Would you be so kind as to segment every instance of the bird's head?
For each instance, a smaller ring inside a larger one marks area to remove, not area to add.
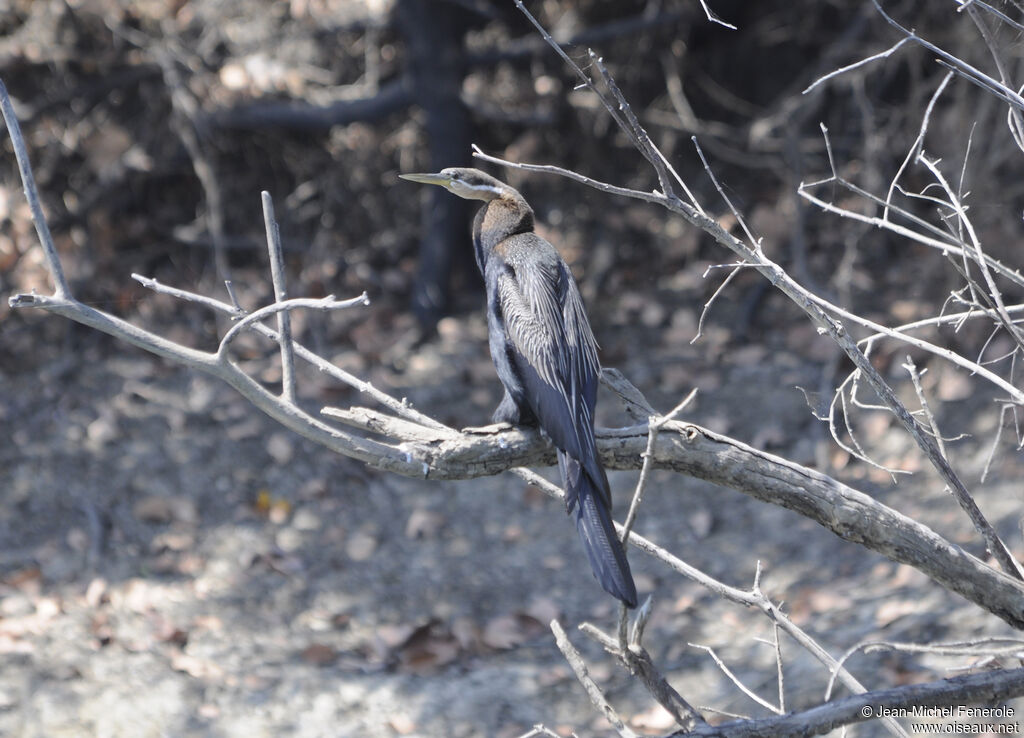
[[[488,201],[499,197],[510,192],[511,188],[495,178],[475,168],[467,168],[449,167],[436,174],[399,174],[400,178],[416,182],[442,186],[454,194],[465,199],[472,199]]]

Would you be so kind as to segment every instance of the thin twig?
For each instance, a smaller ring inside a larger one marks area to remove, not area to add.
[[[707,20],[711,22],[733,30],[737,30],[736,26],[721,19],[714,14],[710,9],[705,0],[699,0],[701,6],[705,13]]]
[[[558,166],[529,164],[513,162],[486,154],[474,143],[473,148],[473,156],[487,162],[498,164],[509,168],[530,171],[556,174],[578,182],[603,192],[647,201],[652,203],[664,205],[668,200],[665,195],[660,192],[643,192],[605,183],[567,169]],[[683,204],[685,208],[692,206]]]
[[[329,362],[301,344],[292,342],[297,356],[310,364],[320,371],[368,396],[397,414],[421,425],[454,435],[459,435],[457,431],[431,417],[419,412],[405,401],[400,401],[376,388],[369,382],[364,381]],[[217,311],[236,317],[244,317],[247,313],[237,306],[237,300],[233,300],[234,304],[230,304],[205,296],[162,284],[155,280],[134,273],[131,277],[146,287],[162,294],[166,294],[198,303]],[[252,329],[270,340],[277,341],[279,336],[275,330],[259,322],[249,324]],[[369,299],[365,298],[364,304],[369,305]]]
[[[579,626],[580,630],[598,642],[611,654],[618,658],[632,674],[638,676],[652,697],[670,713],[677,724],[686,729],[707,724],[699,711],[695,708],[672,687],[656,667],[650,655],[642,645],[637,631],[632,634],[628,643],[625,647],[595,626],[585,622]],[[650,613],[650,600],[649,596],[637,615],[638,622],[642,623]]]
[[[891,181],[886,197],[886,204],[883,214],[883,219],[888,219],[890,205],[897,183],[911,162],[920,151],[923,144],[933,111],[941,95],[953,77],[953,73],[951,72],[945,75],[930,99],[926,107],[918,133],[906,156]]]
[[[268,191],[262,191],[261,195],[270,261],[271,275],[276,303],[284,303],[288,298],[279,226],[275,218],[272,198]],[[290,311],[284,310],[277,313],[278,337],[282,366],[282,394],[286,402],[295,403],[297,398],[295,377],[294,356],[292,345]],[[363,300],[365,304],[367,293],[363,292]]]
[[[922,644],[881,641],[865,641],[850,648],[840,658],[837,663],[842,666],[854,655],[861,652],[868,653],[879,651],[895,651],[905,653],[920,653],[964,657],[995,656],[1007,658],[1021,658],[1024,653],[1024,640],[1009,638],[994,637],[965,641],[929,644]],[[835,681],[835,674],[830,676],[823,698],[829,701]]]
[[[906,363],[902,365],[908,372],[924,414],[941,453],[948,459],[948,456],[945,445],[945,441],[940,431],[936,420],[932,412],[923,388],[918,370],[911,357],[908,354]]]
[[[772,704],[758,695],[747,687],[726,665],[710,646],[693,643],[689,643],[688,646],[706,651],[711,657],[722,672],[737,688],[755,702],[771,712],[778,714],[784,713],[779,707]]]
[[[977,69],[960,58],[927,41],[909,29],[901,25],[885,12],[878,0],[871,0],[877,11],[890,25],[897,29],[905,36],[907,40],[912,41],[941,57],[939,63],[951,68],[964,78],[987,90],[997,97],[1020,110],[1024,110],[1024,98],[1021,94]]]
[[[537,724],[530,730],[518,737],[521,738],[535,738],[538,736],[545,736],[548,738],[562,738],[559,734],[552,731],[541,724]]]
[[[643,455],[643,463],[639,477],[623,527],[623,532],[620,537],[624,545],[628,545],[629,534],[635,522],[641,500],[651,471],[657,437],[661,429],[666,423],[670,422],[693,401],[698,391],[695,387],[682,401],[665,416],[649,418],[648,425],[649,430],[647,448]]]
[[[58,299],[72,299],[72,294],[64,273],[63,268],[46,219],[43,212],[28,153],[12,103],[4,83],[0,79],[0,109],[12,142],[24,191],[39,240],[42,247],[48,270],[54,283],[54,297]]]
[[[550,627],[555,636],[556,644],[561,651],[594,705],[612,725],[622,738],[637,738],[636,734],[627,726],[623,722],[617,713],[604,696],[603,692],[590,675],[588,669],[581,656],[569,639],[565,632],[557,621],[553,619],[550,623]]]
[[[753,266],[748,263],[741,263],[728,266],[733,266],[732,270],[716,289],[709,299],[704,303],[702,311],[698,321],[697,329],[694,337],[690,340],[690,344],[694,344],[702,337],[704,324],[712,305],[743,267]],[[708,267],[702,276],[704,279],[713,267]],[[727,266],[725,265],[712,265],[715,266]]]
[[[335,300],[333,294],[322,298],[295,298],[277,302],[250,313],[233,325],[231,329],[226,332],[220,343],[217,354],[224,355],[229,345],[240,333],[259,321],[276,314],[279,315],[293,309],[304,308],[323,310],[332,310],[345,309],[358,305],[365,305],[367,300],[366,292],[357,297],[341,301]],[[284,397],[285,401],[295,405],[294,400]]]
[[[946,180],[938,166],[938,162],[927,158],[923,153],[919,153],[917,159],[929,170],[946,193],[948,201],[944,204],[953,209],[959,223],[966,231],[971,245],[976,255],[976,262],[985,280],[989,295],[994,303],[1001,324],[1015,342],[1024,349],[1024,340],[1006,312],[1006,308],[999,290],[986,263],[980,241],[971,222],[967,217],[965,208]]]
[[[785,681],[784,676],[781,643],[779,636],[779,627],[778,623],[773,623],[773,638],[775,651],[777,670],[778,698],[780,713],[786,713],[785,688]]]
[[[817,79],[813,83],[803,90],[802,94],[808,94],[817,87],[832,79],[869,64],[874,61],[887,58],[894,53],[905,44],[909,42],[910,38],[903,38],[893,46],[886,50],[862,59],[849,65],[836,69],[829,73]]]

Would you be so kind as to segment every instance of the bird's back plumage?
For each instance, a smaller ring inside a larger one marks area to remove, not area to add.
[[[593,413],[600,370],[596,343],[584,310],[583,302],[567,265],[548,242],[532,232],[515,234],[497,242],[485,257],[484,271],[490,300],[500,313],[491,330],[501,329],[503,340],[491,343],[496,366],[509,395],[520,410],[528,409],[557,448],[568,512],[575,512],[578,532],[594,573],[604,589],[631,607],[636,605],[637,596],[626,556],[612,523],[610,487],[598,457],[594,435]]]

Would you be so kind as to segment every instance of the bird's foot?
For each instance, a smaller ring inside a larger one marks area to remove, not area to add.
[[[506,422],[498,422],[485,426],[461,428],[461,432],[465,434],[476,434],[493,435],[516,428],[512,423]]]

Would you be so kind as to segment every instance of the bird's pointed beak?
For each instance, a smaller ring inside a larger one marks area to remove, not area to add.
[[[449,175],[438,173],[411,173],[409,174],[399,174],[398,176],[403,179],[419,183],[437,185],[448,188],[451,183],[452,179]]]

